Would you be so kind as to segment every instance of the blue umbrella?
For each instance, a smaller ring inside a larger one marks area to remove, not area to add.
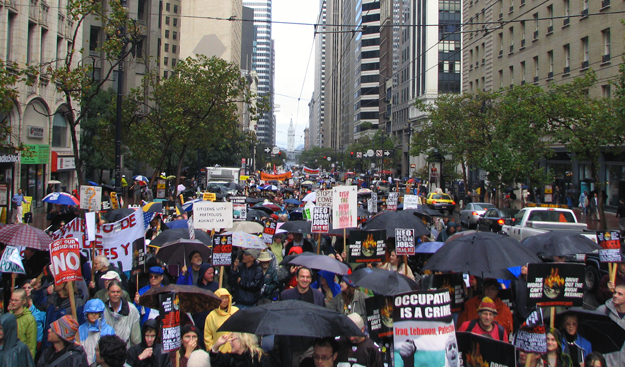
[[[48,195],[42,199],[42,201],[53,204],[67,205],[72,206],[79,205],[78,199],[71,195],[67,193],[59,192],[55,192]]]
[[[137,181],[142,181],[148,183],[149,181],[149,179],[145,176],[141,175],[137,175],[132,178]]]
[[[182,219],[180,220],[176,220],[169,222],[166,223],[167,227],[170,229],[188,228],[188,224],[187,220]]]
[[[302,203],[302,202],[296,199],[288,199],[284,200],[285,203],[297,205],[301,205]]]
[[[192,200],[186,202],[183,204],[182,205],[182,209],[186,212],[192,211],[193,209],[193,204],[199,202],[204,201],[200,198]]]
[[[420,244],[415,248],[415,253],[420,253],[433,254],[445,244],[444,242],[424,242]]]
[[[89,184],[93,186],[99,186],[99,184],[93,181],[88,181]]]

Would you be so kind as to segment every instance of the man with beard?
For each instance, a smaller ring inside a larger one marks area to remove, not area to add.
[[[152,319],[145,322],[142,328],[142,339],[141,343],[131,347],[128,351],[127,363],[131,366],[136,367],[171,367],[171,362],[169,354],[163,354],[161,344],[157,343],[158,335],[158,326],[156,320]]]

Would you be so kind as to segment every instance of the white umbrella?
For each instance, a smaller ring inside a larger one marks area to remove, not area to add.
[[[234,222],[233,227],[226,230],[233,232],[243,232],[252,234],[255,233],[259,233],[263,232],[264,227],[260,224],[255,222],[247,221],[241,221],[237,222]]]
[[[238,231],[234,232],[227,232],[223,234],[228,235],[232,235],[232,245],[236,247],[246,248],[261,249],[266,249],[267,247],[260,237],[250,234],[243,232]]]
[[[305,196],[302,200],[304,202],[312,202],[316,201],[316,191],[313,191]]]

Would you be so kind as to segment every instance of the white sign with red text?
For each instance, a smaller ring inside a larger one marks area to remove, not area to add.
[[[50,258],[51,266],[54,276],[55,286],[70,281],[82,280],[80,256],[80,244],[75,238],[64,238],[53,241],[50,245]]]

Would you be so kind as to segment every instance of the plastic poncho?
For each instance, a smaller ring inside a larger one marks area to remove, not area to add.
[[[229,301],[227,308],[223,310],[219,307],[213,310],[206,318],[204,330],[204,337],[206,349],[209,350],[214,344],[214,343],[221,335],[228,334],[227,332],[217,332],[217,329],[233,314],[238,311],[237,307],[232,305],[232,296],[226,289],[221,288],[214,292],[214,294],[219,297],[228,295]],[[223,353],[228,353],[231,349],[230,343],[226,343],[220,347],[219,351]]]
[[[35,363],[28,347],[17,338],[17,321],[14,315],[9,313],[0,316],[0,325],[2,326],[4,335],[4,342],[0,351],[0,365],[6,366],[35,367]]]

